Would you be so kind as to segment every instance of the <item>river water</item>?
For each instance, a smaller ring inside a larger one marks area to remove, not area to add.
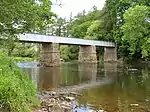
[[[59,88],[76,88],[82,90],[83,95],[82,98],[78,98],[78,103],[84,107],[90,107],[88,106],[98,109],[105,110],[108,112],[150,112],[150,66],[148,65],[134,65],[122,66],[115,64],[117,63],[93,64],[88,64],[68,63],[64,63],[59,67],[37,67],[38,62],[33,62],[29,63],[18,63],[18,66],[22,68],[22,70],[26,72],[32,80],[39,91],[53,91]],[[87,112],[89,111],[84,111]]]

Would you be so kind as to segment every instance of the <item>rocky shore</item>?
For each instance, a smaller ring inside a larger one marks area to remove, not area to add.
[[[82,93],[80,92],[76,93],[78,92],[64,92],[58,91],[60,92],[49,91],[51,92],[40,92],[39,94],[40,104],[40,108],[32,112],[84,112],[86,111],[81,111],[84,110],[86,109],[85,108],[83,109],[81,105],[79,105],[76,98],[78,98],[82,97]],[[88,108],[86,108],[87,111],[86,112],[105,112],[107,111],[101,110],[94,110],[94,108],[92,108],[92,106]]]
[[[85,89],[98,86],[101,85],[109,84],[113,80],[106,79],[101,81],[95,82],[87,83],[80,85],[76,85],[65,88],[60,88],[53,91],[42,91],[38,93],[38,97],[40,101],[40,109],[32,112],[107,112],[102,109],[103,110],[94,110],[94,106],[90,105],[86,107],[78,104],[78,103],[77,99],[82,98],[82,90]],[[82,111],[83,110],[85,111]]]

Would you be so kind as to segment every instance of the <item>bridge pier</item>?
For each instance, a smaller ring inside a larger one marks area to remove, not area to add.
[[[79,47],[79,51],[78,62],[81,63],[97,63],[96,49],[96,47],[94,46],[86,46],[84,45],[83,47],[83,45]]]
[[[60,57],[59,44],[55,43],[42,43],[42,47],[40,57],[40,62],[41,66],[47,67],[60,66]]]
[[[115,47],[105,47],[104,50],[104,61],[106,62],[117,61],[117,52]]]

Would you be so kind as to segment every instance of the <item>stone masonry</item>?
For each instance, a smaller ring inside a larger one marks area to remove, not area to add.
[[[80,46],[79,51],[78,62],[81,63],[97,63],[96,49],[96,47],[94,46]]]
[[[114,48],[109,47],[105,47],[104,50],[104,61],[107,62],[117,61],[117,54],[115,46]]]
[[[42,47],[40,58],[40,62],[41,66],[48,67],[56,66],[60,66],[60,57],[59,44],[55,43],[44,43],[43,42]]]

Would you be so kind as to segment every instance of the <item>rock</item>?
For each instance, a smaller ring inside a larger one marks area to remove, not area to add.
[[[48,94],[48,93],[49,92],[46,91],[42,92],[43,95]]]
[[[149,100],[147,99],[144,100],[147,102],[149,102]]]
[[[99,110],[96,112],[107,112],[104,110]]]
[[[47,108],[42,108],[42,112],[45,111],[47,111]]]
[[[55,105],[51,103],[52,104],[48,104],[48,107],[53,107]]]
[[[70,92],[70,94],[78,96],[83,96],[81,94],[74,92]]]
[[[97,112],[95,110],[91,110],[91,109],[87,112]]]
[[[93,107],[95,106],[91,104],[87,104],[87,106],[92,107]]]
[[[70,106],[62,105],[61,108],[65,110],[72,110],[72,107]]]
[[[139,104],[130,104],[130,106],[139,106]]]
[[[137,71],[139,69],[130,68],[127,70],[132,71]]]
[[[51,94],[51,95],[55,96],[53,95],[56,95],[56,92],[52,91]]]
[[[61,108],[67,110],[72,110],[73,109],[72,106],[65,102],[61,103]]]
[[[60,96],[66,95],[66,93],[64,92],[59,93]]]
[[[42,100],[44,101],[41,101],[41,107],[46,107],[48,104],[46,100]]]
[[[73,97],[65,97],[66,100],[69,100],[72,101],[76,99]]]

